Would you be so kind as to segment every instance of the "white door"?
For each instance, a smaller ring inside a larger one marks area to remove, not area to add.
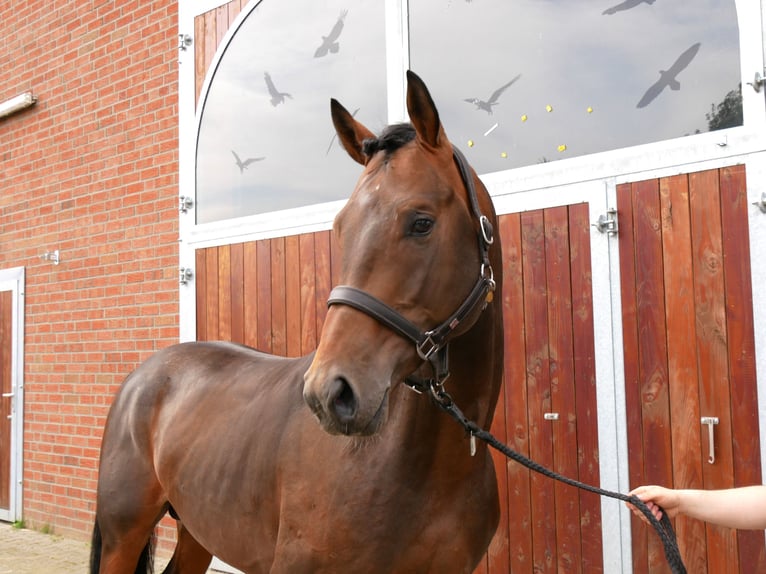
[[[23,267],[0,271],[0,520],[13,521],[21,519],[22,472],[23,388],[23,306],[24,272]]]

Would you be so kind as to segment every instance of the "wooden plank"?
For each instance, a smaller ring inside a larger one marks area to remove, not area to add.
[[[549,365],[547,295],[543,212],[524,212],[521,217],[523,245],[522,258],[523,262],[526,359],[526,373],[528,400],[529,442],[530,458],[549,468],[553,466],[552,430],[549,422],[544,420],[544,413],[551,411],[551,391]],[[531,503],[533,523],[533,566],[535,572],[554,572],[557,564],[557,552],[554,495],[554,486],[550,480],[536,473],[531,476]]]
[[[200,341],[207,340],[207,290],[206,253],[205,249],[196,249],[195,255],[196,307],[196,339]]]
[[[206,262],[206,289],[207,297],[205,310],[207,323],[206,330],[207,340],[219,340],[218,300],[219,296],[218,281],[218,249],[213,247],[205,250]]]
[[[202,87],[204,83],[206,69],[205,65],[205,20],[204,15],[200,15],[194,18],[194,44],[195,58],[194,62],[195,68],[195,108],[199,108],[199,101]]]
[[[215,41],[216,51],[217,51],[229,27],[229,3],[220,6],[215,9],[216,22],[215,37]]]
[[[258,329],[257,336],[257,348],[263,352],[272,353],[272,347],[271,289],[271,240],[265,239],[257,241],[256,249],[257,255],[256,259],[257,271],[257,285],[256,292]]]
[[[13,291],[0,291],[0,393],[7,394],[12,393],[12,370],[13,360],[12,356],[13,334]],[[11,409],[13,397],[8,396],[0,396],[0,509],[10,509],[11,489],[11,418]]]
[[[301,356],[301,288],[299,242],[298,236],[293,235],[285,238],[285,282],[286,304],[286,323],[287,331],[286,335],[287,355],[293,357]]]
[[[271,305],[272,344],[271,352],[277,355],[286,356],[287,352],[286,337],[286,321],[285,258],[285,237],[271,238],[271,301],[263,303]]]
[[[728,377],[728,360],[724,284],[720,197],[717,169],[690,174],[689,179],[693,262],[695,270],[695,283],[694,287],[697,354],[700,371],[700,416],[717,416],[720,423],[715,426],[716,446],[715,464],[703,463],[704,487],[710,489],[733,487],[733,467],[731,443],[731,420],[730,387]],[[708,572],[736,572],[739,568],[737,556],[735,531],[707,524]],[[706,428],[702,439],[703,457],[707,456]]]
[[[299,251],[301,286],[301,354],[306,354],[316,349],[317,342],[316,303],[316,283],[314,234],[301,234],[299,238]]]
[[[551,411],[559,415],[558,421],[548,421],[552,435],[554,471],[568,477],[576,478],[578,469],[577,458],[578,447],[572,348],[573,344],[568,206],[545,209],[544,221],[545,255],[547,294],[547,323],[550,375]],[[577,490],[556,480],[554,486],[557,572],[582,572],[579,524],[580,524],[579,496]]]
[[[332,287],[331,250],[331,235],[329,231],[321,231],[314,234],[315,250],[315,271],[316,325],[317,341],[319,340],[327,313],[327,301]]]
[[[624,365],[629,473],[630,487],[634,488],[644,483],[643,477],[644,457],[643,445],[638,353],[638,319],[636,295],[635,242],[631,184],[619,184],[616,190],[617,207],[619,220],[618,242],[620,271]],[[633,572],[638,574],[646,572],[648,567],[647,530],[644,523],[638,518],[631,514],[632,550]]]
[[[748,220],[748,211],[745,166],[739,165],[720,169],[721,216],[723,239],[724,278],[726,297],[726,321],[731,399],[734,482],[735,486],[762,484],[756,375],[752,293]],[[751,571],[766,572],[766,545],[763,531],[738,531],[737,535],[741,572]]]
[[[227,341],[231,341],[231,278],[230,245],[217,246],[218,255],[218,339]]]
[[[215,9],[204,14],[204,36],[205,40],[204,45],[204,76],[209,72],[217,50],[217,15]]]
[[[242,4],[240,0],[233,0],[228,3],[228,23],[230,28],[233,23],[241,11],[242,7]]]
[[[570,253],[572,304],[572,328],[575,335],[573,342],[573,361],[577,430],[578,476],[581,481],[593,485],[600,485],[598,437],[597,389],[596,384],[593,302],[589,210],[587,203],[569,206]],[[583,573],[603,572],[603,550],[601,528],[601,503],[599,495],[580,490],[579,494],[581,533],[581,556]]]
[[[644,483],[672,485],[672,453],[670,439],[670,421],[665,326],[659,186],[657,180],[648,180],[632,184],[634,224],[636,247],[636,298],[639,321],[638,336],[640,396],[641,401],[644,455]],[[648,568],[650,572],[668,572],[663,549],[658,537],[652,535],[648,540]]]
[[[699,430],[700,420],[698,382],[699,376],[696,359],[693,270],[691,255],[691,241],[688,178],[685,174],[660,180],[663,265],[666,304],[665,308],[668,354],[668,376],[672,441],[673,445],[673,487],[702,489],[702,459]],[[674,523],[680,550],[687,568],[691,572],[706,572],[706,552],[705,527],[703,522],[679,516]]]
[[[244,301],[244,247],[242,243],[230,245],[230,261],[231,277],[230,281],[231,293],[231,340],[240,344],[244,343],[244,318],[245,314]]]
[[[506,574],[510,572],[509,553],[509,507],[507,486],[508,482],[506,470],[507,458],[495,449],[490,449],[497,479],[500,511],[500,517],[498,527],[488,549],[486,559],[486,571],[490,574]],[[497,405],[490,430],[495,437],[507,437],[507,431],[504,405],[506,401],[505,392],[505,384],[500,389]],[[503,304],[500,300],[496,304]]]
[[[243,245],[243,256],[244,278],[243,284],[244,326],[244,344],[253,347],[258,347],[258,294],[257,290],[258,282],[257,249],[257,242],[248,242]]]
[[[501,240],[503,247],[503,262],[504,276],[502,297],[505,324],[504,351],[505,362],[504,373],[505,403],[504,407],[507,431],[506,443],[516,451],[529,456],[528,403],[526,376],[526,363],[522,241],[521,218],[519,214],[502,215],[499,223]],[[510,572],[519,573],[531,571],[533,562],[530,487],[531,479],[529,469],[509,460],[506,464],[508,505],[513,511],[508,518]]]

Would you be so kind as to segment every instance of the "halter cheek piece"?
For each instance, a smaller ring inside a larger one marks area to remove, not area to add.
[[[467,191],[472,211],[479,223],[478,241],[481,263],[478,279],[470,293],[454,313],[442,323],[431,330],[423,331],[397,311],[379,299],[359,289],[349,286],[337,286],[330,292],[328,306],[339,304],[350,306],[375,319],[399,335],[413,342],[420,357],[432,366],[434,377],[429,380],[423,380],[410,375],[404,382],[417,392],[430,391],[435,398],[441,402],[444,398],[443,384],[449,375],[448,356],[448,347],[450,336],[458,326],[478,309],[483,310],[492,299],[496,287],[488,254],[489,248],[494,239],[492,226],[488,218],[480,211],[474,183],[469,171],[465,157],[458,149],[453,147],[454,158]]]

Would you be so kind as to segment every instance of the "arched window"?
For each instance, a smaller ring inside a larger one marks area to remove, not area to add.
[[[340,100],[371,127],[386,125],[385,37],[383,3],[378,0],[357,0],[353,2],[302,0],[281,1],[263,0],[256,5],[235,33],[218,63],[203,105],[198,140],[196,171],[198,224],[347,198],[360,171],[339,146],[330,117],[330,97]]]

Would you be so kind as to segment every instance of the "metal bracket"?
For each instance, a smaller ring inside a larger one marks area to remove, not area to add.
[[[708,427],[709,451],[708,464],[714,464],[715,460],[714,435],[714,431],[713,426],[719,424],[719,417],[701,417],[701,424],[709,426]]]
[[[193,272],[191,268],[183,267],[179,267],[179,283],[182,285],[186,285],[190,281],[193,276]]]
[[[39,256],[42,260],[51,262],[55,265],[58,265],[60,262],[60,253],[59,250],[47,251],[43,254]]]
[[[759,201],[753,202],[753,205],[758,207],[762,213],[766,213],[766,192],[765,192],[763,193],[762,193]]]
[[[747,82],[747,85],[749,85],[753,88],[756,93],[760,93],[761,88],[766,82],[766,78],[762,76],[760,72],[756,71],[754,77],[753,82]]]
[[[605,233],[608,235],[617,235],[618,231],[617,210],[614,208],[609,208],[605,214],[600,215],[596,223],[591,224],[601,233]]]
[[[182,213],[187,213],[190,208],[195,204],[192,198],[187,196],[179,196],[179,211]]]

